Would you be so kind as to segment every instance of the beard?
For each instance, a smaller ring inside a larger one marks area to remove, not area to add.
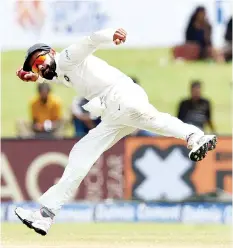
[[[46,66],[48,67],[42,72],[43,79],[44,78],[48,80],[52,80],[56,75],[57,77],[56,68],[56,63],[54,59],[52,58],[51,57],[51,61],[50,65]]]

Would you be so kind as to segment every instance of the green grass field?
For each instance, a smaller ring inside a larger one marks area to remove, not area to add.
[[[118,49],[116,50],[102,50],[97,52],[97,55],[106,60],[127,74],[138,77],[142,85],[148,94],[153,105],[161,111],[168,112],[175,115],[179,99],[186,97],[189,92],[189,86],[190,80],[195,79],[203,80],[204,84],[203,94],[212,100],[214,121],[216,125],[218,133],[225,134],[231,133],[231,64],[218,65],[211,63],[175,63],[169,59],[170,55],[168,49],[155,49],[133,50]],[[20,118],[29,119],[28,108],[28,102],[33,96],[36,90],[34,84],[21,82],[15,75],[15,71],[23,63],[25,51],[2,52],[2,136],[15,136],[15,120]],[[64,104],[64,112],[68,110],[73,98],[76,94],[75,90],[60,86],[54,86],[54,92],[60,96]]]
[[[58,247],[69,248],[73,247],[88,248],[111,248],[126,248],[130,247],[143,248],[149,247],[160,248],[228,248],[232,247],[231,232],[231,226],[215,225],[194,225],[172,224],[160,224],[146,223],[132,224],[126,223],[112,224],[103,223],[93,224],[54,224],[47,236],[43,237],[31,230],[21,224],[2,223],[2,236],[1,240],[4,248],[17,247],[31,248],[48,247]]]

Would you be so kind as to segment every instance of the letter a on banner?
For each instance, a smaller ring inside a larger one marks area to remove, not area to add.
[[[9,198],[13,201],[22,201],[24,200],[23,195],[20,189],[20,187],[14,174],[11,168],[11,166],[5,154],[2,153],[1,158],[1,178],[5,181],[5,185],[2,185],[2,181],[1,184],[1,198]]]

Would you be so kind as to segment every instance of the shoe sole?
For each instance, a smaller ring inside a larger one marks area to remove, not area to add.
[[[20,221],[30,229],[32,229],[37,233],[43,236],[45,236],[47,233],[45,231],[38,228],[32,226],[33,223],[30,221],[26,221],[28,220],[23,219],[18,215],[16,211],[15,212],[16,216],[18,217]]]
[[[210,151],[215,149],[217,144],[217,137],[215,136],[214,135],[213,139],[211,139],[208,143],[208,151]]]
[[[195,162],[203,160],[206,156],[208,151],[214,150],[216,148],[217,142],[217,138],[218,137],[214,136],[209,140],[208,140],[203,144],[195,151],[191,151],[189,154],[190,159]]]
[[[36,233],[41,234],[39,235],[45,236],[47,233],[43,230],[32,226],[32,227]]]

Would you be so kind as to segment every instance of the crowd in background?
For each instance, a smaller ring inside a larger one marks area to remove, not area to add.
[[[38,93],[29,104],[31,121],[17,120],[17,128],[18,136],[22,138],[50,138],[54,137],[59,138],[64,137],[66,127],[72,124],[75,137],[84,137],[91,129],[96,127],[102,120],[93,116],[81,107],[88,102],[85,98],[75,97],[70,104],[70,111],[65,119],[62,111],[63,107],[59,97],[54,95],[51,91],[49,84],[44,83],[38,85]],[[188,60],[203,60],[210,59],[217,62],[227,62],[232,60],[232,18],[227,22],[224,36],[225,46],[220,50],[215,49],[212,42],[212,26],[208,19],[206,9],[200,5],[194,11],[189,20],[185,33],[185,44],[180,45],[173,48],[173,53],[175,58],[182,58]],[[211,105],[210,100],[203,98],[201,92],[202,82],[196,80],[191,82],[190,93],[190,97],[180,101],[177,113],[177,117],[184,122],[198,126],[201,129],[205,129],[207,125],[214,134],[216,131],[212,120]],[[143,130],[137,130],[131,135],[140,136],[155,136],[156,134]],[[140,84],[136,77],[132,77],[134,83]]]
[[[18,136],[21,138],[35,138],[40,139],[61,138],[65,136],[65,132],[67,127],[73,126],[74,133],[74,137],[82,137],[86,135],[89,131],[97,126],[101,122],[101,118],[99,117],[92,116],[92,114],[85,110],[82,106],[89,102],[85,98],[79,97],[75,97],[71,103],[69,112],[67,118],[62,111],[63,108],[62,103],[58,96],[57,96],[51,92],[51,86],[47,83],[41,83],[43,84],[38,84],[37,93],[29,103],[30,117],[30,121],[20,120],[17,121],[16,125]],[[136,136],[155,136],[155,134],[145,130],[137,130],[131,135]],[[135,83],[139,83],[136,78],[132,78]]]
[[[29,103],[30,115],[31,121],[19,120],[17,122],[17,128],[18,136],[22,138],[40,138],[44,139],[49,138],[61,138],[65,136],[65,129],[72,125],[74,132],[74,137],[83,137],[92,129],[96,127],[101,121],[100,117],[97,118],[93,116],[82,107],[84,105],[89,101],[84,98],[75,97],[71,103],[70,110],[68,114],[68,118],[64,116],[62,110],[63,108],[62,103],[58,96],[52,94],[50,85],[46,83],[38,84],[37,94]],[[208,126],[214,134],[216,131],[212,119],[212,110],[210,101],[202,96],[201,89],[202,85],[200,81],[196,80],[191,82],[190,91],[190,96],[180,102],[177,113],[177,117],[184,122],[195,125],[196,126],[203,130]],[[131,135],[136,136],[146,136],[153,137],[155,134],[145,130],[137,130]],[[138,79],[133,78],[134,83],[138,83]]]
[[[202,6],[198,6],[194,11],[190,18],[185,31],[185,43],[174,47],[173,52],[175,58],[182,58],[188,60],[203,60],[210,59],[215,61],[219,63],[228,62],[232,60],[232,18],[227,22],[224,36],[225,46],[221,49],[217,49],[213,46],[212,37],[212,26],[208,18],[206,9]]]

